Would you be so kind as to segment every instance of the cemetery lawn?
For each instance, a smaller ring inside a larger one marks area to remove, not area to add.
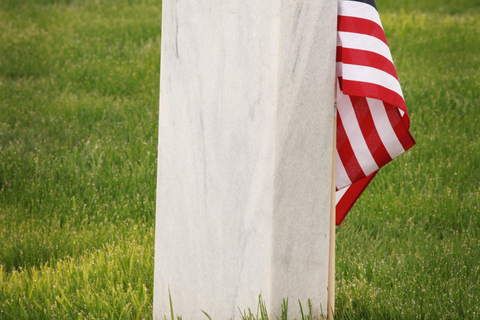
[[[1,0],[0,5],[0,319],[152,319],[155,198],[160,46],[161,0]],[[382,169],[341,226],[337,228],[336,319],[480,319],[480,0],[404,0],[378,0],[377,4],[397,68],[411,116],[411,131],[418,144]]]

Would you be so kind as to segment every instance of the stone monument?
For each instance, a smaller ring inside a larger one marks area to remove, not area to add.
[[[240,318],[239,308],[256,310],[261,293],[272,319],[281,314],[282,299],[288,298],[290,315],[298,317],[298,300],[306,310],[310,298],[315,312],[327,313],[327,287],[329,220],[331,193],[337,2],[330,0],[203,0],[163,0],[160,99],[154,291],[154,319],[170,318],[170,297],[176,315],[182,315],[184,319],[206,319],[205,311],[213,320]]]

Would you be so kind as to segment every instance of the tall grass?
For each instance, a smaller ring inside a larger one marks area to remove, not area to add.
[[[1,0],[0,5],[0,319],[151,319],[152,303],[156,163],[161,2],[152,0]],[[480,319],[480,268],[478,262],[480,247],[480,113],[480,4],[479,0],[439,1],[424,0],[412,1],[377,0],[377,4],[397,68],[411,116],[411,130],[417,142],[415,147],[382,169],[337,232],[337,284],[336,319]],[[239,313],[239,318],[267,320],[268,313]]]
[[[0,6],[0,312],[0,319],[39,318],[83,318],[126,319],[151,317],[153,276],[153,241],[154,201],[157,135],[160,29],[160,3],[151,1],[1,1]]]

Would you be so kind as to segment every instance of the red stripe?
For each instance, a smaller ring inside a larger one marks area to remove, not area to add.
[[[349,211],[363,192],[368,185],[374,177],[378,171],[377,171],[364,178],[352,184],[338,202],[336,206],[336,224],[337,226],[341,224]]]
[[[402,145],[405,151],[412,147],[415,143],[413,138],[408,129],[408,125],[404,121],[400,114],[400,113],[396,107],[388,104],[384,103],[386,112],[393,129],[398,139]],[[406,118],[404,115],[404,118],[408,119],[408,115]]]
[[[343,78],[342,81],[342,87],[344,94],[349,95],[372,98],[383,101],[397,107],[405,112],[407,112],[406,106],[403,97],[394,91],[379,85],[371,83],[350,80]]]
[[[404,113],[402,117],[402,118],[407,129],[411,128],[410,127],[410,121],[408,113]]]
[[[377,38],[382,41],[388,45],[383,28],[375,22],[371,20],[355,17],[338,15],[338,31],[357,33],[366,35],[371,36]]]
[[[379,168],[383,166],[392,160],[379,135],[377,130],[367,102],[366,98],[362,97],[350,96],[351,101],[361,130],[364,138],[372,156],[376,163]]]
[[[342,76],[338,76],[339,86],[340,91],[344,92],[343,91],[343,78]],[[338,74],[338,71],[337,72]]]
[[[398,79],[394,64],[388,59],[381,55],[373,52],[363,50],[353,49],[337,46],[337,62],[342,62],[348,64],[359,65],[366,66],[378,69],[390,74],[398,80]]]
[[[337,44],[336,51],[336,62],[342,62],[343,60],[343,49],[342,51],[343,47],[342,46],[338,46]]]
[[[350,181],[356,181],[366,176],[365,174],[360,166],[352,148],[348,137],[345,131],[342,120],[340,115],[338,113],[337,118],[337,150],[340,158],[343,164]]]

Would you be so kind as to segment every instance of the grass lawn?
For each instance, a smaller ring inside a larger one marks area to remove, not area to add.
[[[160,46],[161,0],[0,0],[0,319],[152,319],[152,307],[156,165]],[[337,232],[336,319],[480,319],[480,1],[378,0],[377,4],[397,68],[411,116],[411,131],[417,142],[415,147],[382,169]]]

